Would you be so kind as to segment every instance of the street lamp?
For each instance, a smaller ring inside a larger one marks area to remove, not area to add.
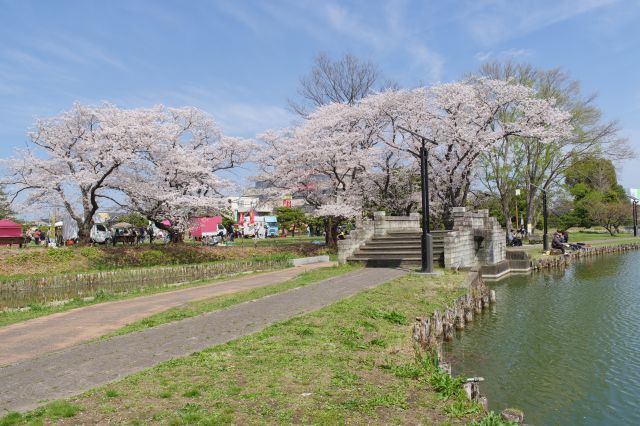
[[[548,250],[548,236],[547,234],[548,226],[547,199],[547,193],[546,189],[541,188],[534,184],[530,183],[530,186],[537,188],[543,193],[543,250],[546,251]]]
[[[402,126],[397,126],[398,129],[407,132],[416,137],[420,138],[421,144],[419,155],[421,168],[421,180],[422,208],[423,212],[422,219],[421,254],[421,273],[433,273],[433,261],[432,238],[430,234],[429,211],[428,174],[427,154],[426,143],[428,142],[434,145],[438,145],[438,143]]]

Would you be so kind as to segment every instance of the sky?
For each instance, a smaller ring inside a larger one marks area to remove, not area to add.
[[[244,1],[112,0],[18,1],[0,0],[0,157],[8,157],[28,142],[28,132],[36,119],[54,116],[70,108],[75,101],[94,105],[106,100],[121,107],[132,108],[162,104],[170,106],[195,106],[209,112],[230,136],[253,137],[267,129],[289,126],[296,118],[288,108],[287,99],[295,99],[299,78],[308,72],[316,56],[322,52],[337,58],[348,52],[377,64],[386,79],[407,87],[457,80],[489,60],[510,60],[526,62],[542,68],[561,68],[581,83],[585,95],[595,93],[607,120],[619,120],[623,134],[640,154],[640,0],[539,0],[310,1],[300,0]],[[618,164],[620,182],[626,187],[640,187],[640,159]]]

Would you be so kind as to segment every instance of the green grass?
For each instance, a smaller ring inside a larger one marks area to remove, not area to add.
[[[634,238],[632,234],[625,233],[623,234],[616,234],[612,236],[607,232],[602,233],[598,232],[576,232],[569,234],[570,242],[587,242],[597,240],[606,240],[619,241]]]
[[[178,359],[166,362],[70,400],[68,404],[84,407],[72,420],[77,424],[101,424],[126,422],[130,424],[354,424],[437,424],[442,423],[463,424],[478,416],[479,407],[463,400],[458,380],[445,378],[436,368],[437,361],[431,356],[419,356],[412,342],[409,321],[417,315],[426,315],[463,293],[459,286],[466,275],[447,273],[437,277],[406,276],[361,293],[312,313],[275,324],[255,334]]]
[[[115,247],[107,246],[75,246],[60,248],[31,247],[26,249],[8,248],[0,248],[0,282],[15,281],[31,277],[35,278],[54,275],[98,272],[136,268],[175,265],[184,265],[237,260],[277,260],[326,254],[333,252],[323,245],[312,244],[312,242],[323,238],[301,236],[303,237],[253,240],[239,240],[227,246],[206,247],[197,242],[162,245],[119,246]]]
[[[635,242],[640,242],[640,238],[633,237],[632,234],[617,234],[613,236],[607,233],[595,232],[574,232],[569,234],[569,238],[570,243],[574,243],[583,242],[589,244],[593,247],[615,246]],[[534,245],[530,245],[525,242],[525,243],[522,247],[528,254],[531,259],[535,260],[545,257],[540,244]],[[553,237],[552,232],[548,236],[550,245]]]
[[[9,426],[25,424],[34,425],[50,424],[51,422],[59,419],[72,418],[78,414],[82,409],[82,407],[65,401],[55,401],[50,404],[25,414],[14,412],[9,413],[0,419],[0,426]]]
[[[0,311],[0,327],[24,321],[74,309],[101,303],[128,299],[143,296],[173,291],[181,289],[214,284],[241,276],[246,277],[270,271],[255,271],[255,272],[231,274],[212,279],[207,279],[194,281],[177,286],[135,288],[125,292],[112,293],[104,291],[99,291],[95,297],[89,300],[77,299],[73,299],[63,304],[55,305],[33,304],[28,306],[28,310],[14,310]]]
[[[114,331],[103,337],[106,338],[129,333],[171,322],[177,321],[210,312],[221,310],[234,305],[297,288],[360,269],[360,265],[342,265],[331,267],[322,268],[305,272],[294,278],[284,282],[272,285],[206,299],[188,303],[184,306],[174,308],[155,314]]]

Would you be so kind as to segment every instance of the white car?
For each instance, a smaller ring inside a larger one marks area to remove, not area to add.
[[[90,232],[90,238],[91,242],[102,244],[105,243],[109,243],[112,239],[112,235],[110,231],[102,224],[94,224]]]

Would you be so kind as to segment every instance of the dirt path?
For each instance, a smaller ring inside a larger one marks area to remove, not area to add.
[[[124,335],[79,345],[6,367],[0,368],[0,412],[29,410],[52,400],[71,396],[153,366],[163,361],[186,355],[254,333],[276,322],[316,310],[368,288],[372,288],[407,273],[401,270],[380,268],[367,268],[302,287],[233,306],[227,309]]]
[[[188,302],[283,282],[309,270],[333,265],[332,261],[300,266],[206,285],[113,302],[101,303],[50,315],[14,324],[0,328],[0,366],[4,366],[78,344],[104,335],[109,332],[158,312],[183,305]]]

